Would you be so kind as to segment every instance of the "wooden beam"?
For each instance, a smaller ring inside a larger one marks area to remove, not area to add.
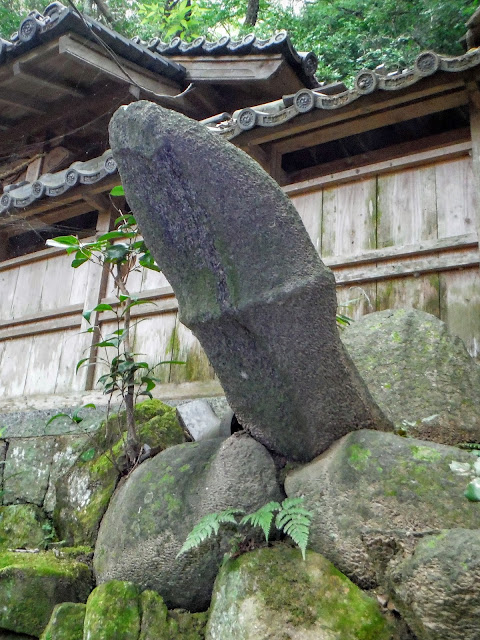
[[[7,340],[15,338],[20,338],[40,334],[61,331],[68,329],[79,328],[81,317],[79,316],[70,316],[62,318],[55,318],[38,322],[23,326],[14,329],[10,328],[4,329],[0,329],[0,340]]]
[[[388,173],[434,162],[438,162],[467,155],[472,147],[471,141],[467,141],[443,147],[379,162],[334,173],[287,185],[282,188],[290,197],[320,190],[325,187],[367,178],[376,175]]]
[[[324,176],[331,175],[358,168],[407,157],[424,152],[432,151],[432,157],[442,156],[441,152],[435,150],[461,143],[470,141],[470,127],[462,128],[415,140],[393,145],[364,153],[317,165],[296,171],[292,171],[287,174],[288,184],[302,182]]]
[[[473,249],[479,246],[478,238],[476,234],[464,234],[464,235],[425,241],[412,245],[399,246],[370,250],[358,255],[351,255],[328,257],[323,259],[324,263],[333,269],[348,268],[358,265],[377,263],[405,258],[456,251],[463,249]]]
[[[4,232],[10,237],[18,234],[26,230],[42,229],[48,226],[91,211],[97,209],[87,202],[82,201],[70,207],[62,207],[39,217],[32,217],[24,218],[21,214],[13,218],[19,223],[4,227]]]
[[[0,330],[6,329],[8,327],[23,325],[51,320],[68,316],[77,315],[77,316],[83,311],[83,304],[75,304],[51,310],[26,315],[21,317],[0,322]],[[76,322],[79,323],[79,319],[77,318]]]
[[[108,212],[112,213],[114,210],[113,204],[107,195],[100,194],[96,194],[89,192],[85,192],[83,195],[83,199],[93,210],[97,210],[99,212]]]
[[[253,80],[258,81],[267,80],[274,77],[279,71],[284,62],[283,56],[279,54],[253,54],[255,55],[241,56],[230,55],[218,56],[169,56],[169,60],[182,64],[187,69],[187,77],[191,82],[200,83],[209,83],[219,85],[235,85]]]
[[[34,73],[25,67],[25,63],[18,61],[13,64],[13,74],[15,78],[20,76],[25,80],[34,85],[39,85],[44,88],[63,94],[67,94],[73,97],[82,99],[86,97],[86,93],[72,86],[59,81],[54,81],[39,74],[36,69]]]
[[[336,125],[325,127],[286,139],[274,144],[278,151],[282,154],[328,142],[375,129],[385,126],[402,122],[423,116],[431,113],[435,113],[468,104],[468,94],[466,90],[457,91],[393,109],[394,108],[371,115],[367,115]]]
[[[83,308],[83,312],[91,310],[97,306],[105,296],[109,273],[109,265],[104,263],[99,270],[91,262],[89,265],[89,276],[87,281],[86,294]],[[90,335],[90,345],[86,347],[89,351],[85,380],[85,390],[93,389],[95,385],[95,364],[98,352],[98,348],[94,346],[99,340],[100,336],[98,328],[99,320],[99,312],[94,310],[91,314],[89,323],[83,316],[81,327],[82,331],[86,331],[90,326],[97,327]],[[110,210],[99,212],[96,229],[97,235],[100,235],[109,231],[112,225],[112,218]]]
[[[89,68],[92,74],[103,73],[113,80],[126,85],[127,90],[132,81],[137,86],[151,93],[158,94],[164,94],[172,96],[178,93],[180,89],[179,85],[170,80],[117,56],[121,66],[117,65],[99,46],[73,34],[60,36],[59,43],[59,52],[61,56],[68,58],[83,67]]]
[[[339,269],[332,265],[332,267],[337,285],[377,281],[394,278],[412,276],[417,277],[423,274],[435,272],[442,272],[470,267],[480,267],[480,254],[478,250],[460,251],[448,255],[438,256],[431,255],[427,258],[409,261],[404,263],[396,264],[386,263],[375,267],[371,265],[363,269]],[[328,258],[323,261],[328,265]]]
[[[336,109],[315,109],[308,113],[298,116],[292,121],[270,128],[257,127],[240,135],[235,139],[235,143],[243,149],[251,144],[259,145],[284,138],[288,138],[292,135],[331,125],[335,123],[355,119],[366,114],[371,114],[407,104],[449,91],[461,90],[465,87],[464,80],[450,74],[444,73],[424,79],[412,87],[396,91],[377,91],[370,95],[362,96],[357,100],[344,107]]]
[[[44,103],[38,101],[25,94],[5,88],[0,87],[0,103],[19,108],[38,115],[42,115],[46,114],[48,110],[48,106]]]

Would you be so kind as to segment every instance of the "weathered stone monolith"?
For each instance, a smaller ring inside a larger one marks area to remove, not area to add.
[[[110,123],[111,144],[129,202],[152,253],[172,285],[178,299],[181,321],[190,328],[200,341],[223,386],[229,402],[244,427],[265,446],[294,460],[310,460],[347,432],[364,427],[390,429],[389,424],[371,398],[339,340],[335,322],[336,304],[334,275],[322,264],[293,205],[274,181],[251,158],[227,142],[211,134],[203,125],[151,103],[140,101],[118,110]]]

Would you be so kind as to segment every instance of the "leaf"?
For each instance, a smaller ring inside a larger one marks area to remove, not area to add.
[[[82,366],[85,362],[89,361],[89,360],[88,356],[87,358],[84,358],[77,362],[76,366],[75,373],[78,373],[78,371]]]
[[[150,252],[146,252],[139,260],[139,264],[143,267],[147,269],[152,270],[157,272],[161,272],[161,269],[159,268]]]
[[[45,426],[47,427],[48,426],[55,420],[59,418],[65,417],[71,420],[71,416],[65,413],[58,413],[51,417],[47,422]]]
[[[240,524],[250,524],[255,527],[260,526],[264,533],[266,541],[268,542],[272,521],[273,521],[275,512],[281,510],[281,505],[277,502],[272,501],[262,507],[253,513],[245,515],[240,522]]]
[[[115,221],[113,225],[122,227],[124,226],[128,227],[129,226],[136,226],[136,220],[134,216],[130,214],[120,215]]]
[[[122,185],[118,185],[114,187],[113,187],[111,191],[110,190],[110,195],[115,196],[123,196],[125,195],[124,191],[124,187]]]
[[[121,238],[124,239],[128,239],[136,236],[136,232],[127,232],[116,230],[109,232],[98,237],[97,240],[99,242],[103,242]]]
[[[79,241],[78,237],[74,236],[59,236],[46,241],[47,246],[64,248],[68,247],[73,248],[79,248]]]
[[[181,555],[192,549],[197,548],[200,544],[213,535],[218,533],[220,525],[227,523],[238,524],[235,516],[244,513],[240,510],[231,508],[221,512],[209,514],[203,517],[192,530],[187,537],[182,547],[176,556],[177,558]]]
[[[93,311],[113,311],[113,307],[109,304],[105,303],[101,303],[94,307]]]
[[[77,268],[86,262],[88,262],[89,258],[87,257],[84,257],[80,258],[76,258],[72,261],[71,265],[73,268]]]
[[[116,243],[118,244],[111,245],[106,248],[104,252],[104,257],[106,262],[121,262],[125,259],[129,252],[129,246],[123,243]]]
[[[277,527],[288,535],[300,549],[304,560],[308,542],[311,520],[314,515],[303,507],[304,498],[286,498],[282,503],[281,510],[277,515],[275,523]]]

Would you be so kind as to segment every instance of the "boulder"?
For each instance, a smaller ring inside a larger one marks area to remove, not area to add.
[[[258,549],[228,562],[220,571],[215,584],[205,640],[268,640],[272,639],[311,640],[392,640],[395,631],[392,623],[382,616],[376,601],[365,594],[320,554],[308,551],[304,562],[299,551],[282,545],[270,548]]]
[[[273,460],[264,447],[246,434],[223,439],[208,440],[172,447],[140,465],[117,490],[102,521],[95,551],[94,566],[98,583],[114,579],[131,581],[145,589],[151,589],[160,593],[169,608],[184,608],[194,612],[206,609],[209,603],[214,580],[224,554],[230,547],[231,531],[221,529],[219,534],[194,550],[176,558],[188,534],[204,515],[232,507],[252,512],[270,500],[281,500],[283,496],[277,482]]]
[[[138,640],[141,622],[141,612],[139,604],[139,590],[137,586],[128,582],[110,581],[97,587],[90,595],[87,601],[84,623],[84,632],[83,639],[88,640]]]
[[[52,552],[35,553],[3,552],[0,556],[0,628],[38,637],[47,625],[55,605],[64,602],[85,602],[92,588],[92,578],[90,569],[83,563],[57,559]]]
[[[468,500],[463,496],[470,477],[451,469],[452,462],[468,464],[471,470],[477,458],[471,453],[452,447],[375,431],[361,430],[347,435],[314,461],[288,474],[285,483],[285,489],[289,497],[305,496],[305,507],[313,512],[309,547],[323,554],[351,579],[363,588],[371,588],[383,583],[383,572],[386,565],[406,539],[445,529],[459,527],[477,530],[479,522],[479,504]]]
[[[420,539],[414,549],[414,553],[400,554],[394,558],[388,567],[386,575],[388,586],[398,609],[419,640],[477,640],[479,636],[480,606],[480,530],[453,529]]]
[[[421,311],[399,309],[368,314],[342,331],[342,339],[352,359],[374,398],[384,413],[394,424],[397,432],[422,439],[448,444],[480,441],[480,368],[468,353],[462,341],[449,333],[446,324],[434,316]]]
[[[344,434],[362,427],[390,429],[345,351],[337,333],[335,281],[332,272],[323,265],[292,202],[254,160],[195,121],[151,103],[139,101],[117,110],[110,123],[110,141],[128,201],[147,243],[175,291],[178,300],[181,320],[198,338],[216,372],[230,404],[243,427],[268,448],[293,460],[310,460]]]
[[[204,630],[207,619],[207,613],[196,613],[192,614],[186,611],[180,610],[176,610],[168,611],[160,595],[152,591],[148,590],[143,592],[140,597],[140,603],[142,614],[141,629],[139,640],[176,640],[181,638],[183,640],[204,640]]]
[[[54,513],[54,522],[60,538],[66,540],[67,544],[93,546],[98,532],[98,528],[120,476],[120,472],[124,464],[124,443],[122,435],[126,428],[125,412],[112,415],[88,442],[74,464],[65,475],[59,478],[56,487],[56,505]],[[140,403],[134,408],[138,435],[141,443],[156,451],[161,450],[184,441],[184,435],[176,417],[174,408],[154,399]]]
[[[194,441],[222,437],[227,437],[232,434],[228,431],[222,432],[221,428],[222,422],[216,415],[208,402],[202,399],[198,399],[177,406],[177,414],[179,421],[182,426],[189,434]]]
[[[10,440],[5,459],[3,488],[4,492],[3,499],[3,504],[26,503],[31,503],[41,507],[43,505],[48,488],[55,441],[54,437],[36,437],[34,438],[15,438]]]
[[[86,605],[82,603],[77,603],[65,602],[56,606],[52,613],[49,623],[40,637],[40,640],[83,640],[83,631]]]
[[[0,551],[11,549],[44,549],[46,545],[46,538],[52,529],[51,525],[42,509],[32,504],[24,504],[20,505],[12,505],[0,507]]]

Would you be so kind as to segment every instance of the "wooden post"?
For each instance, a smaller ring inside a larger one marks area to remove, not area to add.
[[[472,145],[472,164],[475,188],[475,192],[477,196],[476,209],[476,224],[477,236],[480,241],[480,92],[476,82],[468,83],[469,95],[470,126]]]
[[[0,231],[0,261],[4,261],[4,260],[8,259],[8,242],[9,238],[8,233],[4,231]]]
[[[87,283],[87,288],[84,305],[84,311],[89,310],[97,306],[105,296],[109,272],[108,266],[104,265],[101,269],[97,269],[91,264],[89,264],[90,271]],[[98,342],[99,336],[99,332],[95,331],[89,334],[90,339],[89,356],[85,385],[86,390],[93,389],[95,384],[95,362],[98,350],[94,345]],[[98,236],[107,232],[111,229],[113,217],[112,205],[106,206],[108,201],[105,197],[105,208],[99,209],[96,231]],[[92,312],[89,323],[82,317],[81,331],[85,331],[88,327],[98,325],[99,312]]]

